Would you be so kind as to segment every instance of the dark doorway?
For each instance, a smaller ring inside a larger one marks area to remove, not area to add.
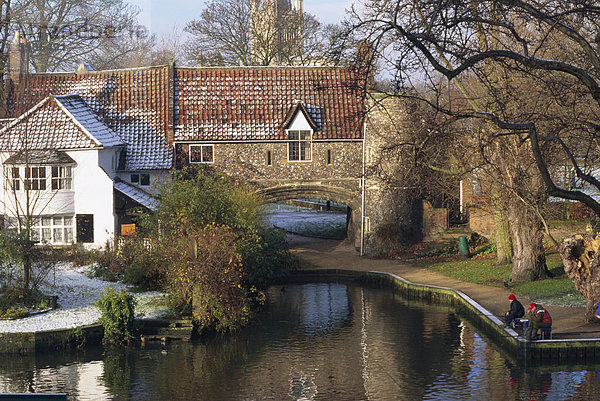
[[[93,214],[77,214],[76,217],[76,223],[77,243],[94,243],[94,233]]]

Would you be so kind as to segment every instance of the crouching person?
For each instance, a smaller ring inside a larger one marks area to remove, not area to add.
[[[525,338],[528,340],[537,339],[539,329],[551,327],[552,323],[552,319],[549,313],[542,305],[538,305],[535,303],[531,303],[527,311],[528,317],[528,326],[525,332]]]
[[[507,329],[516,318],[521,318],[525,315],[525,311],[523,306],[516,298],[514,294],[510,294],[508,298],[511,301],[510,306],[510,310],[505,313],[505,325]]]

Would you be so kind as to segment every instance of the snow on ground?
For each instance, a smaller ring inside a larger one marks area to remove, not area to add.
[[[275,204],[267,209],[267,220],[276,227],[281,228],[289,232],[296,233],[300,233],[314,231],[318,231],[319,227],[323,227],[338,225],[345,227],[346,221],[346,213],[334,212],[318,211],[310,209],[292,206]]]
[[[121,283],[110,282],[88,277],[89,267],[75,267],[67,263],[57,265],[55,275],[51,272],[46,282],[41,285],[42,292],[49,295],[58,295],[59,309],[17,320],[0,320],[0,332],[30,332],[72,328],[95,323],[100,318],[100,311],[94,304],[104,291],[104,287],[113,287],[118,290],[129,287]],[[136,316],[144,318],[157,318],[166,314],[168,310],[159,302],[166,295],[158,292],[146,292],[133,294],[137,301]]]

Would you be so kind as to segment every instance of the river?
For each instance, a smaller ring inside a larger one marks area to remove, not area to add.
[[[253,325],[233,336],[211,338],[192,343],[151,344],[143,348],[139,345],[105,352],[100,348],[89,348],[85,351],[55,352],[19,357],[0,358],[0,392],[67,392],[71,400],[429,400],[597,400],[600,393],[600,377],[597,366],[516,367],[473,329],[447,309],[405,300],[387,290],[331,283],[273,286],[269,291],[268,303]]]

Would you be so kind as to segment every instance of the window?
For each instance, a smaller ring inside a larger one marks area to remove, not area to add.
[[[51,179],[51,186],[52,190],[67,189],[67,190],[72,189],[72,166],[53,166],[51,169],[52,176]]]
[[[271,166],[272,164],[272,154],[271,150],[267,150],[266,155],[266,164],[267,166]]]
[[[25,189],[30,190],[46,190],[46,167],[25,167]]]
[[[190,145],[190,163],[214,163],[214,145]]]
[[[58,245],[59,244],[69,244],[73,242],[73,216],[42,216],[42,217],[34,221],[31,228],[31,239],[35,241],[40,241],[46,243]]]
[[[20,176],[19,167],[12,167],[11,170],[11,189],[15,191],[21,190],[20,189]]]
[[[288,131],[288,161],[311,161],[311,131]]]
[[[148,174],[140,174],[140,185],[145,186],[151,185],[150,184],[150,175]]]
[[[144,173],[142,174],[131,174],[130,178],[130,182],[134,184],[138,184],[143,186],[147,186],[150,185],[150,174]]]

